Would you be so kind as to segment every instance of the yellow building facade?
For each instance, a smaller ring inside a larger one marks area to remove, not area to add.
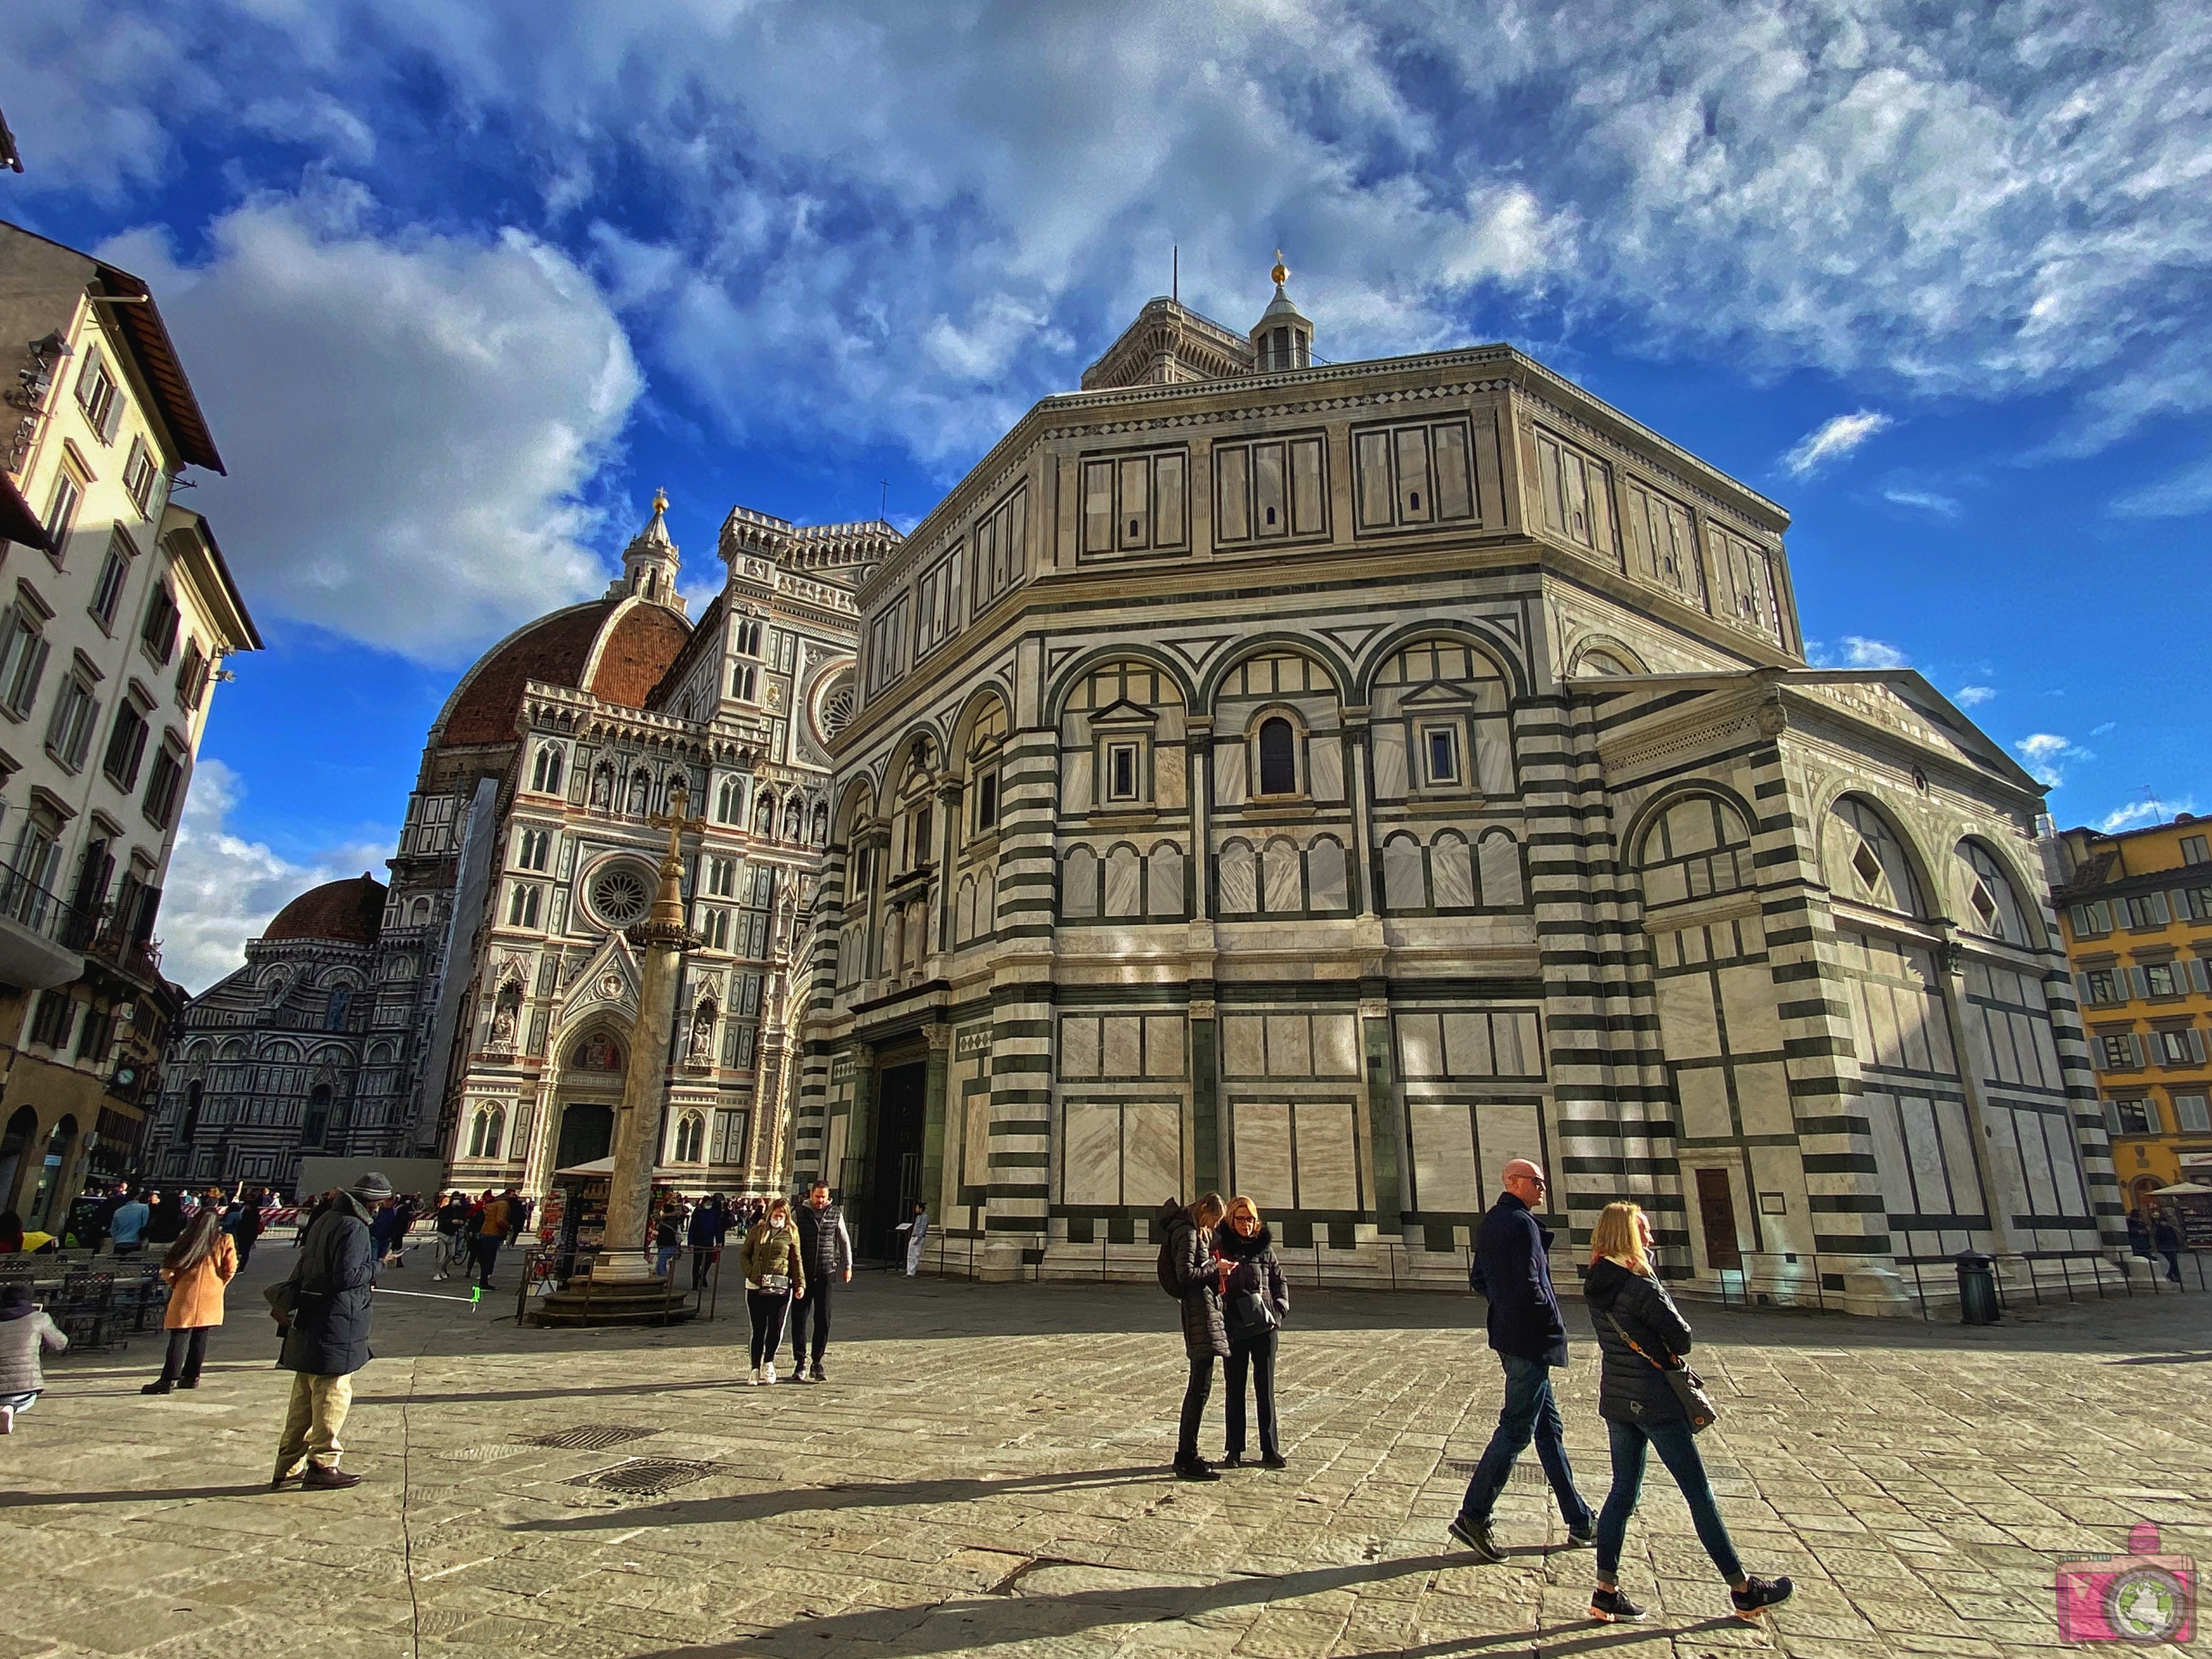
[[[2083,828],[2063,832],[2057,840],[2053,897],[2076,983],[2122,1193],[2133,1211],[2155,1206],[2154,1190],[2189,1177],[2212,1186],[2212,819],[2180,815],[2172,822],[2110,835]]]

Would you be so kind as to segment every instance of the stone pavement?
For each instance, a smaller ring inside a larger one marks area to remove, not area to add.
[[[1799,1581],[1771,1635],[1736,1621],[1656,1459],[1623,1574],[1653,1622],[1607,1627],[1584,1620],[1592,1558],[1571,1550],[1541,1484],[1515,1484],[1498,1512],[1507,1564],[1475,1566],[1443,1534],[1496,1414],[1498,1369],[1468,1324],[1479,1303],[1438,1295],[1298,1292],[1279,1367],[1288,1472],[1231,1471],[1211,1486],[1165,1479],[1183,1368],[1173,1309],[1152,1286],[985,1286],[868,1276],[842,1294],[826,1387],[746,1389],[740,1318],[653,1334],[519,1331],[501,1307],[392,1298],[379,1304],[378,1358],[359,1378],[346,1462],[371,1478],[349,1493],[265,1491],[285,1386],[255,1285],[290,1267],[288,1247],[258,1252],[197,1393],[142,1398],[159,1340],[56,1363],[46,1395],[0,1449],[0,1659],[47,1656],[636,1656],[668,1659],[796,1656],[1445,1656],[2023,1655],[2059,1647],[2051,1589],[2057,1560],[2121,1552],[2131,1522],[2155,1521],[2172,1551],[2212,1559],[2212,1434],[2203,1404],[2212,1352],[2212,1295],[2092,1302],[1979,1330],[1814,1315],[1690,1309],[1724,1420],[1701,1440],[1736,1541],[1751,1567]],[[1588,1322],[1570,1308],[1578,1344],[1562,1400],[1581,1483],[1595,1504],[1607,1484]],[[585,1482],[647,1458],[687,1462],[690,1484],[641,1498]],[[639,1437],[599,1451],[528,1444],[528,1439],[595,1425]],[[443,1291],[411,1267],[388,1285]]]

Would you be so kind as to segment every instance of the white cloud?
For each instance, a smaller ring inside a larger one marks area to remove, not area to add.
[[[1851,667],[1872,669],[1894,669],[1910,666],[1910,659],[1902,650],[1884,641],[1857,635],[1845,635],[1842,642],[1844,664]]]
[[[2100,738],[2117,729],[2118,721],[2107,721],[2092,728],[2089,735],[2093,738]]]
[[[222,761],[208,756],[197,763],[167,876],[160,925],[164,973],[198,994],[243,963],[245,942],[260,933],[279,908],[310,887],[368,872],[385,880],[383,864],[396,840],[396,832],[333,849],[308,864],[291,862],[263,842],[247,841],[228,831],[225,822],[244,793],[238,775]]]
[[[206,259],[180,265],[161,234],[140,230],[113,240],[100,253],[152,283],[230,471],[228,478],[205,477],[190,504],[206,513],[252,604],[423,659],[448,659],[526,618],[594,592],[607,579],[601,560],[584,544],[600,520],[582,494],[608,459],[642,384],[623,330],[590,277],[562,253],[517,231],[490,237],[376,234],[374,205],[356,185],[322,184],[294,197],[256,197],[213,222]]]
[[[2064,764],[2094,761],[2094,753],[2059,735],[2039,732],[2015,741],[2013,746],[2021,756],[2027,769],[2040,782],[2055,788],[2063,784]]]
[[[1509,331],[1531,295],[1554,296],[1660,356],[1725,351],[1754,372],[1806,367],[1974,397],[2054,386],[2079,394],[2075,445],[2106,444],[2148,414],[2212,408],[2211,300],[2197,277],[2212,254],[2212,131],[2193,113],[2212,72],[2212,37],[2194,0],[2151,0],[2135,9],[2010,8],[1939,29],[1905,0],[1812,7],[1780,0],[1376,9],[1349,0],[1132,0],[1111,9],[984,5],[956,10],[855,0],[789,9],[704,0],[618,8],[575,0],[368,0],[346,9],[258,0],[83,7],[78,0],[17,0],[0,92],[36,163],[26,190],[118,189],[173,166],[178,132],[221,143],[242,118],[322,159],[417,174],[457,139],[494,191],[536,191],[550,222],[618,222],[673,266],[639,311],[665,360],[695,379],[732,425],[776,419],[951,457],[1077,369],[1164,279],[1170,242],[1182,244],[1188,296],[1239,327],[1258,311],[1267,252],[1282,243],[1333,358]]]
[[[2129,518],[2172,518],[2194,516],[2212,511],[2212,459],[2179,471],[2166,479],[2120,496],[2112,502],[2110,511],[2116,515]]]
[[[1992,700],[1997,694],[1993,687],[1978,684],[1969,684],[1960,687],[1953,695],[1953,701],[1959,708],[1968,709],[1978,707]]]
[[[2195,811],[2195,802],[2192,795],[2178,801],[2162,801],[2148,797],[2112,811],[2098,821],[2096,827],[2106,834],[2136,826],[2165,822],[2177,813]]]
[[[1960,515],[1960,503],[1954,498],[1929,490],[1893,485],[1882,490],[1882,498],[1894,505],[1932,514],[1942,518],[1954,519]]]
[[[1832,416],[1805,436],[1781,458],[1784,468],[1799,479],[1808,477],[1831,462],[1844,459],[1893,423],[1889,416],[1875,411],[1863,410],[1856,412]]]

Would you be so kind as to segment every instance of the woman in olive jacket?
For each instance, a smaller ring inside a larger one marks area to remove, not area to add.
[[[1663,1372],[1681,1366],[1692,1346],[1692,1331],[1651,1267],[1652,1231],[1639,1206],[1618,1201],[1606,1206],[1592,1235],[1592,1257],[1583,1293],[1601,1348],[1600,1411],[1609,1429],[1613,1484],[1596,1524],[1595,1588],[1589,1613],[1598,1620],[1641,1620],[1645,1611],[1620,1590],[1618,1574],[1628,1522],[1638,1504],[1649,1450],[1655,1449],[1683,1492],[1700,1540],[1729,1583],[1737,1615],[1754,1621],[1762,1609],[1786,1600],[1794,1588],[1789,1577],[1765,1579],[1745,1574],[1721,1515],[1683,1406]]]
[[[1171,1268],[1181,1305],[1181,1322],[1189,1365],[1188,1379],[1182,1407],[1174,1470],[1178,1478],[1194,1480],[1218,1480],[1218,1473],[1197,1455],[1197,1433],[1211,1391],[1216,1359],[1227,1358],[1231,1352],[1220,1304],[1218,1262],[1212,1246],[1212,1234],[1225,1215],[1225,1202],[1218,1193],[1208,1193],[1184,1210],[1170,1200],[1162,1212],[1166,1234],[1165,1265]]]
[[[1275,1401],[1274,1371],[1278,1330],[1290,1312],[1287,1284],[1271,1237],[1255,1201],[1240,1194],[1229,1200],[1225,1221],[1215,1231],[1213,1245],[1222,1266],[1222,1307],[1231,1346],[1226,1366],[1225,1467],[1242,1467],[1246,1441],[1245,1383],[1249,1370],[1256,1401],[1261,1467],[1274,1470],[1287,1467],[1280,1450]]]
[[[748,1231],[740,1250],[740,1263],[746,1286],[752,1328],[750,1384],[777,1382],[774,1358],[780,1346],[792,1302],[805,1293],[804,1263],[797,1231],[791,1222],[787,1200],[779,1196],[771,1201],[765,1217]]]

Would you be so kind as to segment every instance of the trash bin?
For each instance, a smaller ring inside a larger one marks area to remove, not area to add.
[[[1970,1249],[1954,1257],[1961,1302],[1961,1322],[1973,1326],[1998,1323],[2000,1309],[1992,1257]]]

